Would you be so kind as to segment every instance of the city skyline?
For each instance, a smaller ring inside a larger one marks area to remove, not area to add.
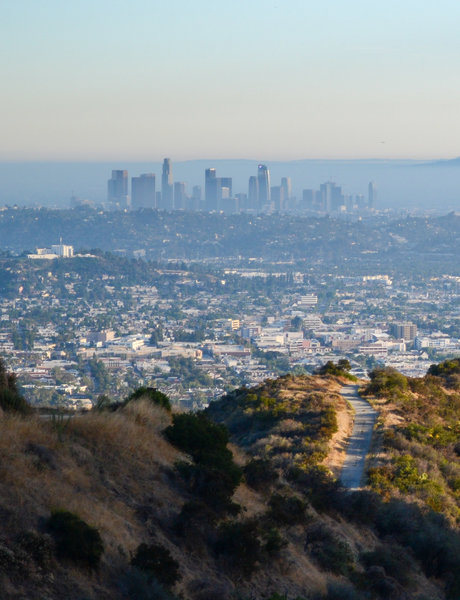
[[[107,182],[107,200],[105,205],[108,210],[133,210],[146,209],[199,211],[210,212],[222,212],[226,214],[234,214],[248,211],[256,213],[289,212],[348,213],[374,210],[377,197],[377,187],[374,181],[369,181],[367,198],[362,194],[345,192],[341,186],[332,181],[321,183],[318,190],[310,188],[304,189],[298,199],[292,192],[292,181],[290,176],[281,176],[279,185],[272,185],[269,166],[262,164],[257,164],[257,175],[250,175],[247,181],[247,188],[234,193],[233,176],[217,177],[217,168],[207,166],[204,171],[204,199],[201,185],[193,185],[191,194],[188,193],[187,182],[174,180],[172,159],[164,158],[162,165],[162,184],[161,191],[156,192],[156,173],[145,173],[131,177],[131,191],[129,187],[129,170],[112,170],[111,178]],[[72,194],[71,207],[92,204],[88,199],[81,199]]]
[[[0,67],[4,84],[0,107],[5,127],[0,145],[0,161],[32,160],[158,160],[166,154],[180,160],[208,157],[283,160],[318,158],[328,159],[383,158],[451,158],[460,155],[460,85],[456,76],[460,47],[460,4],[451,0],[441,0],[436,3],[371,3],[330,1],[326,7],[296,0],[272,3],[234,1],[230,6],[222,2],[173,0],[167,5],[135,0],[128,5],[105,0],[66,5],[53,0],[37,3],[27,0],[21,3],[8,3],[2,8],[2,49]]]

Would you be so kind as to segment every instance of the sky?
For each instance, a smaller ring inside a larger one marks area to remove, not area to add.
[[[159,160],[166,155],[178,160],[217,158],[244,158],[262,160],[386,158],[449,159],[460,155],[460,2],[456,0],[321,0],[214,0],[81,0],[72,3],[53,0],[0,0],[0,112],[1,118],[0,161],[44,161]]]

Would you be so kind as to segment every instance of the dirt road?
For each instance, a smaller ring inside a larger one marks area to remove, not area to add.
[[[352,433],[349,439],[345,460],[342,469],[340,479],[343,486],[351,490],[355,490],[361,487],[364,474],[365,460],[370,448],[372,438],[373,430],[378,414],[365,399],[358,395],[358,385],[346,385],[341,390],[342,395],[353,407],[355,411],[355,419]]]

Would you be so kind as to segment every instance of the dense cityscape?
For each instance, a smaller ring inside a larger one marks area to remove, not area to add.
[[[354,374],[364,378],[374,365],[392,366],[409,376],[423,375],[433,361],[458,354],[460,349],[459,274],[456,261],[455,228],[459,217],[391,219],[377,216],[347,223],[327,217],[285,217],[280,221],[268,216],[201,214],[152,210],[103,212],[82,207],[69,211],[6,209],[0,212],[0,228],[7,251],[2,258],[0,350],[18,376],[26,396],[33,404],[90,408],[102,394],[118,398],[141,385],[153,386],[167,393],[175,403],[195,409],[240,385],[251,385],[287,372],[310,373],[329,360],[350,359]],[[39,247],[53,231],[63,233],[63,242]],[[430,239],[432,251],[425,253],[425,240]],[[199,242],[205,236],[216,244]]]

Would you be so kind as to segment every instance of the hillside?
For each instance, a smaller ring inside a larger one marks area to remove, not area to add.
[[[172,414],[164,396],[147,389],[123,403],[73,417],[40,418],[37,414],[20,414],[8,404],[0,415],[0,597],[7,599],[50,600],[183,598],[189,600],[336,599],[340,598],[451,599],[460,598],[460,542],[453,524],[421,503],[365,491],[353,493],[340,489],[327,464],[339,436],[345,434],[347,409],[338,395],[344,380],[337,377],[287,377],[250,389],[238,390],[212,405],[207,414]],[[232,444],[225,428],[209,419],[228,424]],[[0,387],[15,384],[5,380]]]
[[[371,402],[380,412],[379,444],[370,473],[370,485],[384,497],[403,496],[425,504],[437,512],[445,514],[456,525],[460,525],[460,358],[431,366],[425,378],[408,378],[392,369],[378,369],[373,372],[371,381],[364,391]]]

